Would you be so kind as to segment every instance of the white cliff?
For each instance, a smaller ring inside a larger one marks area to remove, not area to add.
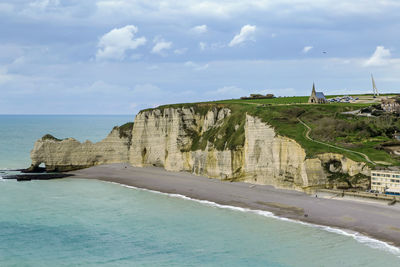
[[[38,167],[41,163],[44,163],[47,171],[66,171],[104,164],[126,162],[128,161],[128,155],[130,140],[131,136],[120,131],[120,128],[115,127],[105,139],[97,143],[93,143],[89,141],[82,143],[72,138],[70,138],[59,140],[49,135],[47,135],[35,142],[33,150],[31,152],[31,158],[32,162],[31,169],[33,170]]]
[[[339,154],[325,153],[313,158],[307,158],[305,150],[294,140],[276,134],[275,130],[258,118],[248,115],[244,116],[245,120],[242,126],[234,125],[234,134],[240,135],[240,131],[244,132],[243,144],[230,149],[228,145],[223,143],[230,137],[223,136],[224,131],[217,132],[221,128],[226,127],[231,115],[230,109],[218,107],[210,107],[208,111],[201,113],[192,107],[186,108],[175,108],[154,109],[140,112],[136,117],[131,134],[122,136],[116,127],[107,138],[100,142],[95,144],[88,142],[82,144],[72,139],[59,141],[51,139],[41,139],[37,141],[31,154],[33,167],[44,162],[48,170],[66,170],[108,163],[128,162],[134,166],[157,166],[162,167],[169,171],[184,171],[219,179],[233,179],[252,183],[273,185],[279,187],[297,189],[301,190],[308,187],[324,185],[328,183],[328,169],[335,172],[343,172],[353,176],[360,173],[368,175],[369,169],[365,163],[355,162]],[[214,132],[213,139],[207,139]]]

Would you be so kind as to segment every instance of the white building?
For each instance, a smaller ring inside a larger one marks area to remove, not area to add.
[[[375,190],[381,193],[383,193],[395,195],[400,195],[400,171],[380,170],[372,170],[371,173],[371,190]]]

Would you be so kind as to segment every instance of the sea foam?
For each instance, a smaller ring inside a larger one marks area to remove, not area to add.
[[[140,188],[133,186],[126,185],[114,182],[106,182],[118,185],[128,188],[150,192],[176,198],[193,201],[209,206],[224,209],[256,214],[262,216],[279,220],[294,223],[300,224],[306,226],[320,229],[329,232],[341,235],[350,237],[362,244],[366,245],[371,248],[380,250],[392,253],[400,258],[400,248],[389,244],[389,243],[375,239],[354,231],[348,230],[327,226],[319,225],[278,216],[269,211],[257,210],[227,205],[219,204],[211,201],[205,200],[201,200],[188,197],[184,195],[178,194],[172,194],[148,189]]]

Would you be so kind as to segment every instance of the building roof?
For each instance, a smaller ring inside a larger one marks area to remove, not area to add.
[[[400,174],[400,170],[393,170],[385,169],[383,170],[371,170],[371,172],[380,173],[389,173],[396,174]]]
[[[316,97],[319,99],[325,99],[325,97],[323,93],[324,92],[316,92]]]

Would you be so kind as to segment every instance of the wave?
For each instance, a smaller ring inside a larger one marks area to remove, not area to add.
[[[351,237],[358,242],[367,246],[374,249],[378,249],[384,251],[389,252],[399,257],[400,257],[400,248],[389,244],[389,243],[372,238],[357,232],[333,227],[314,224],[300,221],[278,216],[269,211],[257,210],[252,209],[220,204],[211,201],[205,200],[201,200],[188,197],[184,195],[178,194],[172,194],[148,189],[140,188],[133,186],[126,185],[114,182],[106,182],[129,188],[169,196],[169,197],[180,198],[186,200],[194,201],[205,205],[218,208],[250,213],[256,214],[262,216],[288,222],[300,224],[310,227],[317,228],[329,232],[345,236]]]

